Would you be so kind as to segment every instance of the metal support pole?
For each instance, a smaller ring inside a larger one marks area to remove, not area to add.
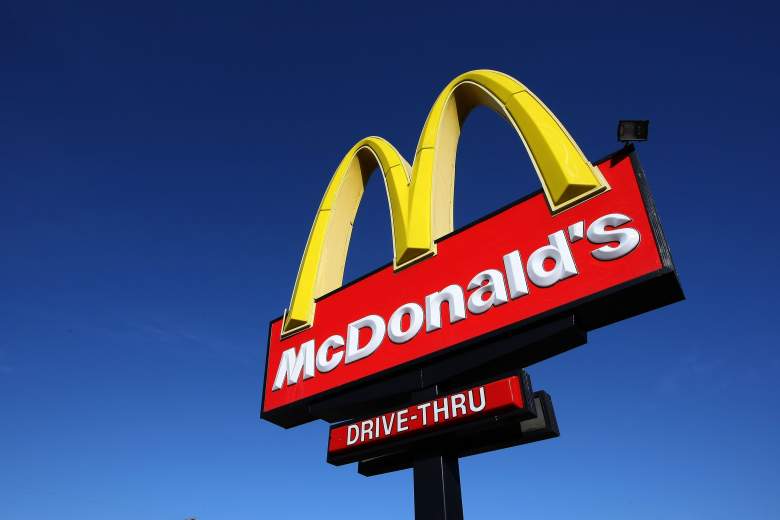
[[[414,489],[415,519],[420,520],[463,520],[463,513],[458,458],[454,455],[428,455],[415,458],[413,467]]]
[[[444,455],[433,452],[417,453],[414,458],[413,469],[415,516],[416,520],[463,520],[463,513],[458,459],[457,455]],[[416,391],[412,395],[413,402],[428,399],[435,399],[439,393],[437,385]]]

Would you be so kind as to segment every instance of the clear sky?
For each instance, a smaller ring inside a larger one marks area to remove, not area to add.
[[[528,85],[559,116],[591,161],[617,149],[614,126],[621,117],[651,119],[650,141],[638,147],[688,300],[592,333],[588,345],[529,368],[535,384],[553,395],[561,431],[558,439],[465,459],[460,463],[466,517],[689,519],[778,518],[780,511],[777,320],[778,262],[778,11],[768,2],[495,3],[252,3],[191,2],[5,2],[0,21],[0,516],[3,520],[96,519],[409,518],[412,514],[412,476],[408,471],[366,480],[351,466],[333,468],[325,463],[327,425],[319,421],[288,431],[258,419],[267,323],[286,307],[312,218],[331,174],[346,150],[364,135],[384,135],[409,159],[430,106],[443,85],[460,73],[475,68],[501,69]],[[528,158],[512,129],[488,110],[477,110],[466,124],[458,158],[455,225],[462,225],[539,187]],[[391,260],[392,251],[385,194],[375,176],[360,209],[346,272],[350,279]]]

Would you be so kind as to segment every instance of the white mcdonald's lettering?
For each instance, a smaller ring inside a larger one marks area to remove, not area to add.
[[[568,243],[582,239],[584,233],[590,243],[602,246],[591,251],[591,255],[598,260],[607,261],[618,259],[634,250],[640,242],[640,234],[636,229],[624,226],[632,219],[624,214],[611,213],[592,221],[585,234],[583,221],[577,222],[568,227],[568,235],[562,230],[548,235],[548,244],[538,248],[530,254],[524,268],[521,253],[515,249],[502,257],[503,270],[493,268],[485,269],[474,276],[466,286],[470,293],[466,302],[463,288],[455,283],[424,297],[425,308],[414,302],[402,304],[389,318],[389,322],[377,315],[368,315],[346,325],[346,341],[339,335],[330,336],[321,343],[315,354],[315,340],[308,340],[298,348],[289,348],[282,353],[272,390],[276,391],[287,385],[295,385],[301,378],[305,380],[333,370],[341,363],[347,364],[359,361],[373,354],[381,346],[386,334],[392,343],[409,343],[422,329],[425,321],[425,334],[434,333],[442,327],[442,305],[445,301],[449,310],[448,322],[453,323],[467,318],[466,307],[472,315],[480,315],[497,306],[531,294],[526,277],[538,288],[546,288],[579,274]],[[434,422],[439,417],[446,419],[457,413],[463,403],[433,404]],[[364,420],[358,433],[361,439],[369,435],[373,427]],[[370,333],[367,341],[360,345],[360,329],[367,329]],[[409,315],[408,325],[404,331],[402,323],[404,315]],[[354,433],[350,427],[349,436]],[[397,426],[401,427],[400,417]]]

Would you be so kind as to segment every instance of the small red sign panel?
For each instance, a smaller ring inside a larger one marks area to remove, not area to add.
[[[519,376],[511,376],[494,382],[414,405],[378,416],[331,428],[328,449],[329,454],[343,453],[371,445],[377,445],[406,436],[432,431],[452,424],[472,421],[484,417],[498,415],[525,409],[526,404],[522,391],[521,382]]]
[[[264,390],[263,415],[272,421],[288,408],[331,393],[350,383],[376,380],[384,372],[422,360],[445,355],[450,350],[492,332],[577,305],[598,294],[666,269],[649,211],[629,155],[598,164],[611,189],[553,216],[541,192],[437,241],[437,254],[409,267],[396,271],[390,265],[319,299],[317,303],[313,327],[282,339],[280,318],[271,323]]]

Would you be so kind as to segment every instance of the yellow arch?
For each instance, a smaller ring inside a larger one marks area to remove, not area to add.
[[[491,70],[475,70],[461,75],[448,84],[436,100],[425,123],[411,167],[390,143],[380,137],[369,137],[358,142],[346,155],[337,168],[317,212],[303,256],[289,308],[285,314],[282,332],[287,335],[309,327],[314,321],[315,299],[340,287],[354,219],[366,184],[372,172],[378,167],[383,174],[390,209],[394,251],[394,267],[398,269],[436,252],[435,240],[453,231],[453,212],[455,160],[462,125],[472,109],[479,105],[490,107],[513,126],[524,143],[542,184],[546,199],[552,212],[561,211],[608,188],[606,181],[597,169],[589,163],[572,138],[548,108],[526,87],[510,76]]]

